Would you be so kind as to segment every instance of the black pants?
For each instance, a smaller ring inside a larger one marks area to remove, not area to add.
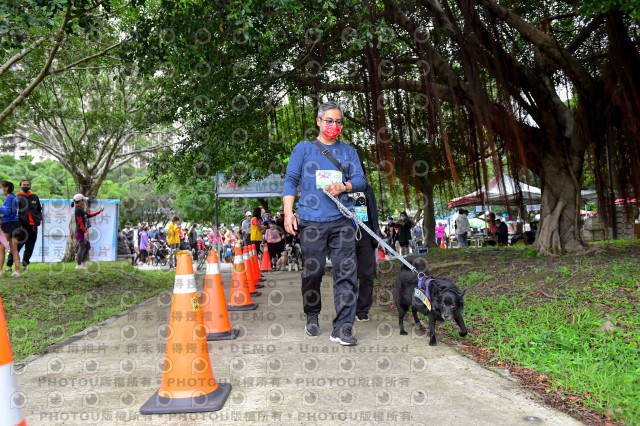
[[[32,256],[35,245],[37,238],[37,227],[29,225],[31,226],[23,226],[17,230],[18,244],[18,253],[24,247],[24,252],[21,257],[22,265],[25,266],[29,265],[31,256]],[[7,265],[10,268],[13,264],[13,253],[10,253],[8,258]]]
[[[254,244],[256,248],[256,253],[257,255],[261,255],[262,253],[261,247],[262,241],[253,241],[253,239],[250,243],[250,244]]]
[[[334,301],[336,316],[333,320],[333,327],[353,325],[355,318],[357,295],[357,273],[354,232],[355,228],[349,219],[344,218],[329,222],[313,222],[300,220],[299,225],[301,240],[301,248],[304,261],[302,276],[302,287],[303,309],[306,314],[320,314],[322,306],[320,292],[321,282],[325,272],[326,256],[330,254],[333,267],[333,277]]]
[[[368,314],[372,305],[373,285],[376,270],[375,249],[372,244],[371,238],[363,237],[361,240],[356,242],[357,271],[358,285],[358,294],[356,311],[356,315]]]
[[[77,262],[78,266],[79,265],[83,263],[88,259],[91,246],[88,240],[83,240],[78,243]]]
[[[281,242],[276,242],[278,243],[269,243],[268,246],[268,251],[272,267],[275,265],[279,257],[281,252],[280,248],[281,244]]]
[[[140,259],[143,264],[147,262],[148,258],[148,250],[140,250]]]

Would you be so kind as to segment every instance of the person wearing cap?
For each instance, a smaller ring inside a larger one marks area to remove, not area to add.
[[[100,210],[91,213],[84,210],[85,205],[88,198],[79,193],[74,196],[71,206],[75,208],[75,216],[76,224],[75,237],[78,242],[77,263],[76,269],[87,269],[86,262],[89,255],[90,245],[88,233],[89,227],[90,229],[89,218],[100,214],[104,209],[103,205]]]
[[[285,230],[293,235],[299,227],[303,259],[302,288],[303,309],[307,319],[305,328],[307,335],[316,336],[320,334],[318,319],[321,308],[320,285],[325,272],[326,256],[330,254],[333,267],[333,281],[335,316],[330,340],[343,345],[356,345],[357,339],[351,334],[355,319],[357,298],[357,282],[355,234],[354,222],[342,214],[333,200],[326,195],[324,189],[352,212],[354,208],[348,193],[365,191],[366,183],[359,156],[354,148],[338,139],[343,123],[342,106],[334,102],[326,102],[319,106],[316,120],[319,130],[318,137],[297,143],[292,152],[287,166],[283,194],[283,204],[285,216]],[[298,211],[300,221],[294,216],[293,207],[299,185],[301,190]]]
[[[163,226],[159,226],[158,228],[158,232],[157,233],[156,238],[159,242],[163,242],[167,243],[167,235],[164,230],[164,228]]]
[[[251,219],[252,215],[250,211],[246,211],[245,213],[245,217],[241,223],[241,229],[240,231],[243,245],[249,245],[250,243],[251,231]]]

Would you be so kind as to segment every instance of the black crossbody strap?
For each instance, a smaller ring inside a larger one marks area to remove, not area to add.
[[[333,165],[337,167],[340,172],[341,170],[343,182],[346,180],[346,173],[344,169],[337,159],[333,156],[329,150],[323,147],[317,139],[310,141],[331,161]]]

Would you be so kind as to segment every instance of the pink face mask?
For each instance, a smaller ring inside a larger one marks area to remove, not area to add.
[[[338,136],[341,132],[342,127],[338,125],[334,124],[326,124],[322,133],[326,138],[330,139],[334,139],[338,137]]]

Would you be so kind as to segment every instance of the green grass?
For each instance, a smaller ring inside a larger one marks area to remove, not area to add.
[[[612,252],[579,258],[562,257],[551,260],[543,259],[545,266],[528,265],[526,273],[537,271],[535,284],[514,273],[508,290],[495,293],[484,294],[485,289],[493,283],[484,280],[485,273],[474,270],[457,276],[457,282],[462,288],[470,287],[465,302],[465,315],[469,326],[476,331],[467,336],[478,345],[493,350],[497,360],[514,362],[549,376],[556,389],[561,389],[564,393],[586,396],[583,401],[586,407],[602,413],[607,413],[616,420],[628,424],[640,424],[640,310],[638,302],[640,295],[640,259],[637,253],[617,253],[616,246],[625,245],[618,243],[610,247]],[[614,329],[609,332],[597,330],[606,320],[615,323]],[[441,330],[457,337],[457,328],[452,324],[446,324]],[[558,295],[559,299],[542,295],[537,290]],[[583,279],[573,279],[571,274],[583,274]],[[531,256],[525,252],[517,257],[526,258]],[[503,263],[499,256],[494,262]]]
[[[579,394],[586,390],[589,396],[584,403],[587,407],[602,412],[605,408],[614,413],[617,409],[632,424],[637,424],[640,419],[640,360],[637,329],[640,325],[640,317],[628,306],[612,321],[622,325],[609,334],[596,330],[604,321],[600,310],[594,307],[594,301],[574,291],[567,299],[550,301],[534,306],[525,306],[521,297],[500,296],[492,299],[480,299],[471,294],[465,306],[469,308],[466,315],[474,319],[474,326],[480,333],[475,341],[495,351],[498,359],[515,361],[527,368],[532,368],[547,375],[566,392]],[[610,300],[601,300],[605,303],[618,303]]]
[[[535,250],[521,246],[500,251],[479,249],[466,251],[458,250],[434,250],[425,256],[431,265],[455,264],[451,267],[441,266],[433,272],[436,276],[452,278],[461,288],[467,288],[464,317],[470,331],[465,340],[483,348],[491,348],[495,357],[490,363],[509,362],[533,369],[549,377],[552,385],[548,392],[559,392],[571,402],[577,395],[576,407],[583,404],[589,409],[611,416],[613,420],[622,424],[640,424],[640,241],[636,239],[594,244],[600,251],[582,254],[539,258]],[[438,331],[459,340],[457,325],[445,322]],[[390,269],[377,279],[382,286],[392,286],[396,269]],[[616,325],[610,332],[598,330],[606,320]]]
[[[14,357],[17,360],[39,352],[47,346],[85,329],[171,287],[174,281],[174,275],[165,271],[139,271],[126,262],[91,263],[88,270],[76,270],[73,263],[45,264],[32,264],[21,278],[10,278],[8,274],[3,274],[0,278],[0,294],[3,304]]]

